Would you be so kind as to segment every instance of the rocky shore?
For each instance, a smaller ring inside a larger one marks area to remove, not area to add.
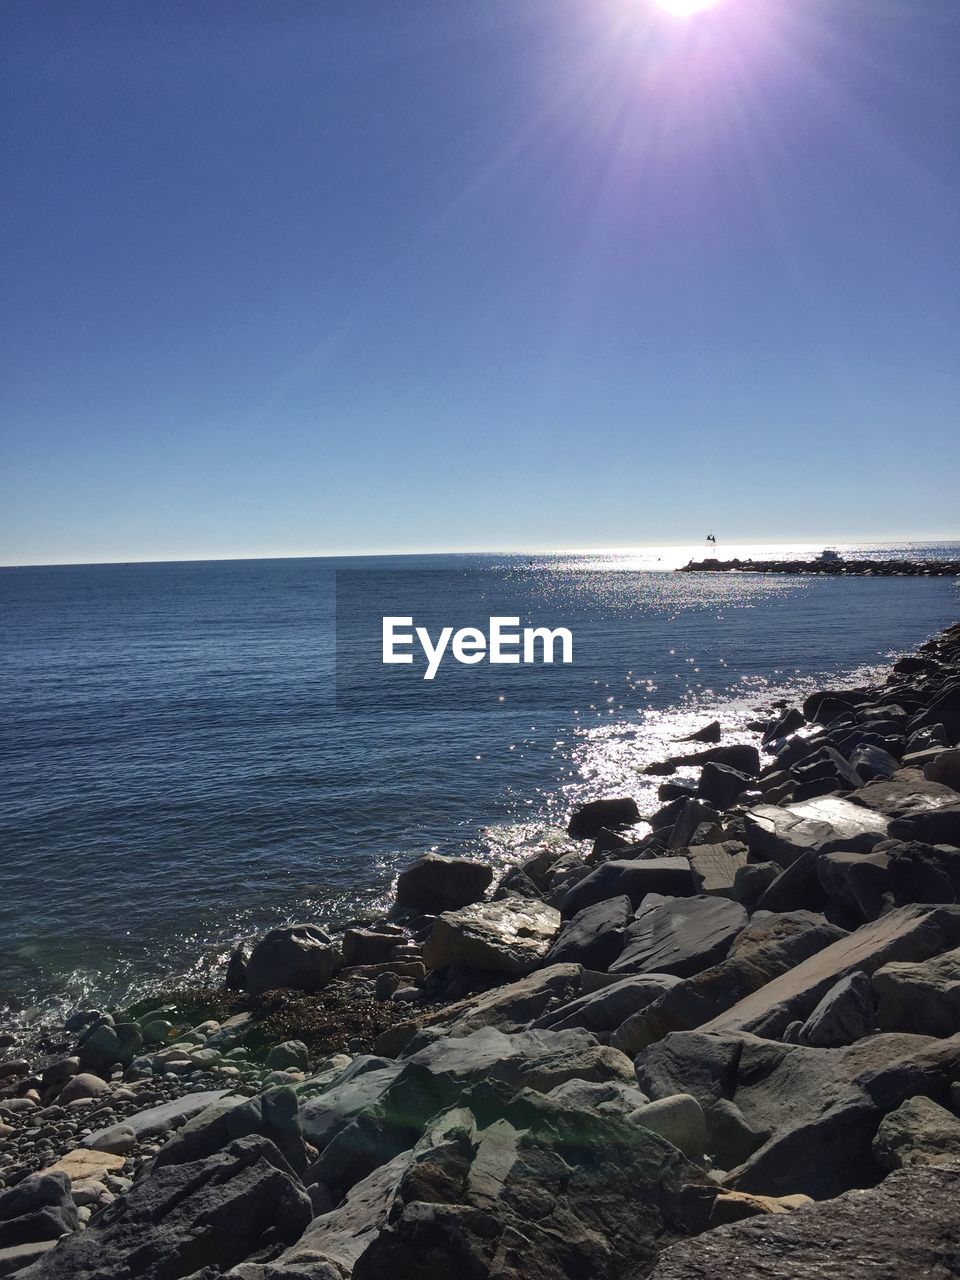
[[[680,572],[731,572],[773,574],[810,574],[832,576],[895,576],[900,577],[937,576],[960,577],[960,560],[926,560],[825,559],[821,557],[813,560],[774,560],[762,561],[734,559],[723,561],[716,558],[708,558],[698,561],[691,561],[675,571]]]
[[[712,723],[647,772],[662,776],[659,810],[642,815],[631,796],[602,797],[571,814],[566,840],[535,848],[495,886],[488,865],[428,854],[400,874],[391,915],[331,931],[305,922],[274,930],[231,958],[221,991],[180,993],[125,1011],[81,1010],[25,1045],[5,1030],[0,1038],[0,1273],[28,1280],[425,1280],[459,1273],[480,1280],[698,1280],[702,1277],[946,1278],[960,1273],[960,623],[897,662],[881,686],[818,691],[755,728],[760,743],[726,742]]]

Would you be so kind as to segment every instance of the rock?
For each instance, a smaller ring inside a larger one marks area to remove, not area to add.
[[[90,1073],[82,1072],[69,1078],[57,1096],[58,1105],[65,1105],[77,1099],[94,1098],[102,1096],[110,1091],[110,1087],[103,1079]]]
[[[80,1062],[78,1057],[73,1056],[60,1059],[44,1068],[41,1074],[41,1079],[44,1089],[48,1089],[65,1084],[67,1080],[76,1075],[80,1069]]]
[[[404,933],[396,927],[385,929],[375,929],[353,928],[345,930],[342,940],[342,957],[344,967],[383,963],[391,959],[394,949],[403,942]]]
[[[960,1027],[960,948],[920,962],[895,962],[886,964],[873,974],[873,987],[879,1000],[877,1016],[878,1024],[885,1030],[911,1031],[927,1035],[950,1036]]]
[[[656,1258],[658,1243],[704,1226],[716,1192],[693,1165],[659,1136],[620,1117],[589,1112],[527,1092],[500,1108],[500,1118],[477,1116],[463,1109],[438,1117],[416,1148],[399,1184],[385,1225],[354,1265],[353,1280],[381,1280],[385,1276],[419,1280],[453,1274],[514,1280],[526,1277],[588,1276],[607,1279],[646,1274]]]
[[[722,764],[711,761],[703,767],[697,790],[697,797],[706,801],[720,810],[730,808],[741,794],[751,786],[752,776]]]
[[[582,879],[567,892],[563,900],[561,910],[565,918],[571,918],[587,907],[610,898],[626,895],[635,909],[649,892],[682,897],[695,892],[689,858],[676,856],[638,860],[614,859],[602,865]]]
[[[850,763],[859,775],[868,782],[891,777],[899,767],[899,761],[885,749],[874,745],[862,745],[851,752]]]
[[[930,907],[915,905],[896,909],[818,952],[739,1001],[725,1012],[703,1025],[705,1030],[745,1030],[776,1039],[791,1021],[807,1018],[819,1001],[835,983],[857,969],[871,975],[883,965],[895,960],[921,960],[937,954],[960,941],[960,910],[952,906]]]
[[[905,768],[889,779],[873,782],[850,795],[850,801],[892,819],[903,818],[923,814],[958,803],[957,793],[949,787],[926,780],[920,772]]]
[[[917,841],[934,845],[945,844],[956,847],[960,845],[960,801],[913,813],[909,816],[894,819],[890,824],[890,836],[898,840],[907,841]]]
[[[699,799],[690,799],[682,803],[682,808],[670,831],[666,847],[670,851],[677,851],[692,845],[714,843],[723,839],[723,831],[719,825],[720,815],[714,807]]]
[[[679,979],[665,974],[645,974],[624,977],[597,990],[582,995],[568,1003],[543,1014],[532,1024],[534,1028],[558,1030],[570,1028],[582,1028],[604,1039],[629,1017],[643,1010],[678,983]]]
[[[266,1066],[273,1069],[285,1070],[289,1068],[300,1070],[307,1070],[309,1063],[309,1052],[305,1043],[298,1040],[289,1040],[274,1046],[267,1055],[265,1062]]]
[[[21,1272],[55,1246],[57,1240],[45,1240],[32,1242],[7,1248],[0,1248],[0,1278],[16,1273]]]
[[[132,1127],[126,1124],[117,1124],[91,1134],[80,1144],[85,1147],[115,1155],[127,1155],[135,1148],[137,1141],[137,1136]]]
[[[821,1280],[830,1275],[849,1280],[903,1280],[907,1276],[935,1280],[946,1280],[956,1274],[955,1204],[960,1188],[960,1170],[944,1168],[908,1169],[892,1174],[875,1189],[851,1192],[828,1202],[806,1207],[799,1212],[759,1218],[717,1229],[665,1249],[649,1280],[713,1280],[734,1275],[739,1280],[768,1280],[775,1276],[798,1280]]]
[[[626,931],[623,949],[619,957],[609,968],[611,973],[652,973],[688,977],[719,962],[726,956],[734,939],[748,922],[747,913],[741,905],[728,899],[706,895],[670,897],[649,893]]]
[[[732,744],[727,746],[710,747],[702,751],[681,757],[673,757],[671,762],[675,765],[714,764],[722,764],[755,778],[760,773],[760,757],[757,748],[748,744]]]
[[[744,866],[737,868],[734,877],[734,883],[731,896],[752,912],[763,893],[781,873],[782,869],[776,862],[760,862],[752,863],[748,861]]]
[[[716,1227],[770,1214],[781,1214],[788,1213],[816,1202],[810,1197],[798,1194],[778,1197],[758,1195],[731,1191],[724,1189],[714,1203],[709,1223],[711,1229]]]
[[[175,1133],[160,1150],[154,1160],[154,1169],[203,1160],[224,1149],[234,1140],[255,1136],[267,1139],[278,1151],[288,1165],[300,1176],[307,1169],[307,1160],[298,1106],[298,1098],[292,1087],[287,1085],[269,1088],[257,1097],[246,1098],[226,1096],[205,1108]]]
[[[816,860],[815,867],[820,886],[838,910],[851,922],[858,923],[874,919],[880,914],[884,904],[884,895],[887,890],[890,855],[876,849],[870,854],[841,852],[822,855]]]
[[[887,821],[883,816],[847,798],[826,797],[783,806],[762,805],[748,811],[744,819],[747,844],[753,857],[774,861],[786,868],[804,852],[828,853],[842,850],[868,852],[887,835]]]
[[[292,989],[315,993],[325,987],[337,968],[339,957],[330,937],[323,929],[311,924],[297,924],[270,930],[254,947],[247,964],[245,980],[247,991],[253,994],[279,989]]]
[[[226,1096],[226,1090],[205,1090],[196,1093],[192,1093],[135,1113],[126,1118],[124,1123],[132,1129],[138,1141],[144,1141],[165,1134],[182,1125],[213,1103]]]
[[[865,973],[855,971],[831,987],[799,1029],[798,1044],[819,1047],[837,1047],[850,1044],[872,1033],[876,1022],[872,983]]]
[[[960,792],[960,748],[955,747],[941,752],[931,761],[926,764],[923,769],[924,778],[931,782],[941,784],[951,789],[955,792]]]
[[[648,1103],[631,1113],[630,1118],[633,1122],[650,1131],[658,1134],[692,1160],[699,1161],[703,1159],[706,1147],[706,1125],[702,1109],[696,1099],[688,1094],[676,1094]]]
[[[224,988],[229,991],[243,991],[246,986],[246,954],[242,944],[234,948],[228,960],[224,981]]]
[[[721,739],[721,726],[719,720],[713,720],[701,728],[686,736],[680,741],[703,743],[719,743]]]
[[[567,829],[569,835],[575,839],[595,838],[603,828],[615,829],[632,826],[640,821],[640,814],[635,801],[629,797],[611,799],[603,799],[587,803],[574,811],[570,818]]]
[[[586,907],[562,925],[559,935],[547,955],[545,964],[576,963],[593,970],[605,971],[622,951],[624,932],[633,915],[633,907],[629,898],[623,894]]]
[[[200,1161],[157,1169],[93,1218],[86,1230],[69,1237],[22,1275],[25,1280],[97,1280],[125,1276],[184,1277],[210,1266],[225,1270],[262,1250],[290,1243],[300,1236],[312,1218],[312,1207],[304,1188],[272,1144],[259,1135],[251,1135]]]
[[[881,846],[889,858],[886,878],[887,884],[897,906],[914,902],[933,903],[951,903],[960,900],[960,850],[946,845],[931,845],[914,841],[909,842],[887,841]]]
[[[0,1248],[7,1249],[38,1241],[55,1240],[77,1228],[79,1221],[76,1207],[70,1195],[70,1180],[62,1171],[46,1172],[30,1177],[6,1191],[0,1191]]]
[[[878,1163],[885,1169],[894,1170],[909,1166],[934,1164],[960,1161],[960,1120],[951,1112],[924,1096],[917,1096],[909,1099],[882,1119],[873,1143],[873,1151]]]
[[[717,965],[679,983],[641,1012],[627,1019],[611,1037],[611,1043],[625,1053],[636,1054],[671,1031],[688,1030],[701,1026],[733,1006],[750,993],[763,988],[773,980],[847,935],[843,931],[807,911],[780,915],[758,915],[736,939],[727,958]]]
[[[761,895],[757,903],[757,910],[780,913],[800,910],[821,911],[826,902],[827,896],[818,876],[818,863],[821,856],[816,850],[809,849],[804,851],[784,868],[776,879],[771,882]]]
[[[747,866],[747,849],[737,841],[725,841],[718,844],[703,844],[686,849],[697,893],[735,898],[734,888],[738,872]]]
[[[142,1034],[138,1025],[134,1023],[111,1025],[102,1023],[92,1027],[81,1035],[77,1047],[79,1064],[83,1071],[106,1072],[115,1064],[128,1067],[143,1044]]]
[[[543,903],[515,897],[496,902],[477,904],[441,914],[434,923],[433,931],[423,950],[424,962],[428,969],[438,969],[456,965],[470,970],[503,973],[519,976],[529,972],[544,960],[559,931],[561,920],[559,912]]]
[[[101,1182],[114,1173],[123,1168],[125,1161],[123,1156],[102,1151],[77,1148],[68,1152],[53,1164],[44,1169],[45,1174],[61,1172],[67,1175],[74,1183],[93,1180]]]
[[[398,907],[434,913],[461,908],[481,900],[493,879],[493,870],[488,864],[465,858],[446,857],[428,852],[400,873],[397,883],[396,903]]]

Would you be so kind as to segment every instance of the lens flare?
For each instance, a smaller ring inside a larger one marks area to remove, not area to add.
[[[673,16],[683,18],[689,17],[713,7],[721,0],[656,0],[658,7]]]

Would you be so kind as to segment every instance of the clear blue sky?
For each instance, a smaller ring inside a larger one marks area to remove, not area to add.
[[[5,0],[0,9],[0,156],[3,324],[0,387],[0,563],[21,563],[420,549],[588,547],[699,540],[711,526],[726,540],[960,535],[960,11],[955,0],[726,0],[688,20],[666,14],[649,0]]]

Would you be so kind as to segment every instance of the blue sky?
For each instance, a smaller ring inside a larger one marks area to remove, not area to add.
[[[83,0],[6,0],[0,10],[0,123],[3,375],[0,379],[0,564],[430,549],[560,548],[699,541],[707,527],[729,541],[958,535],[960,461],[960,15],[954,0],[729,0],[688,20],[665,14],[653,0]]]

